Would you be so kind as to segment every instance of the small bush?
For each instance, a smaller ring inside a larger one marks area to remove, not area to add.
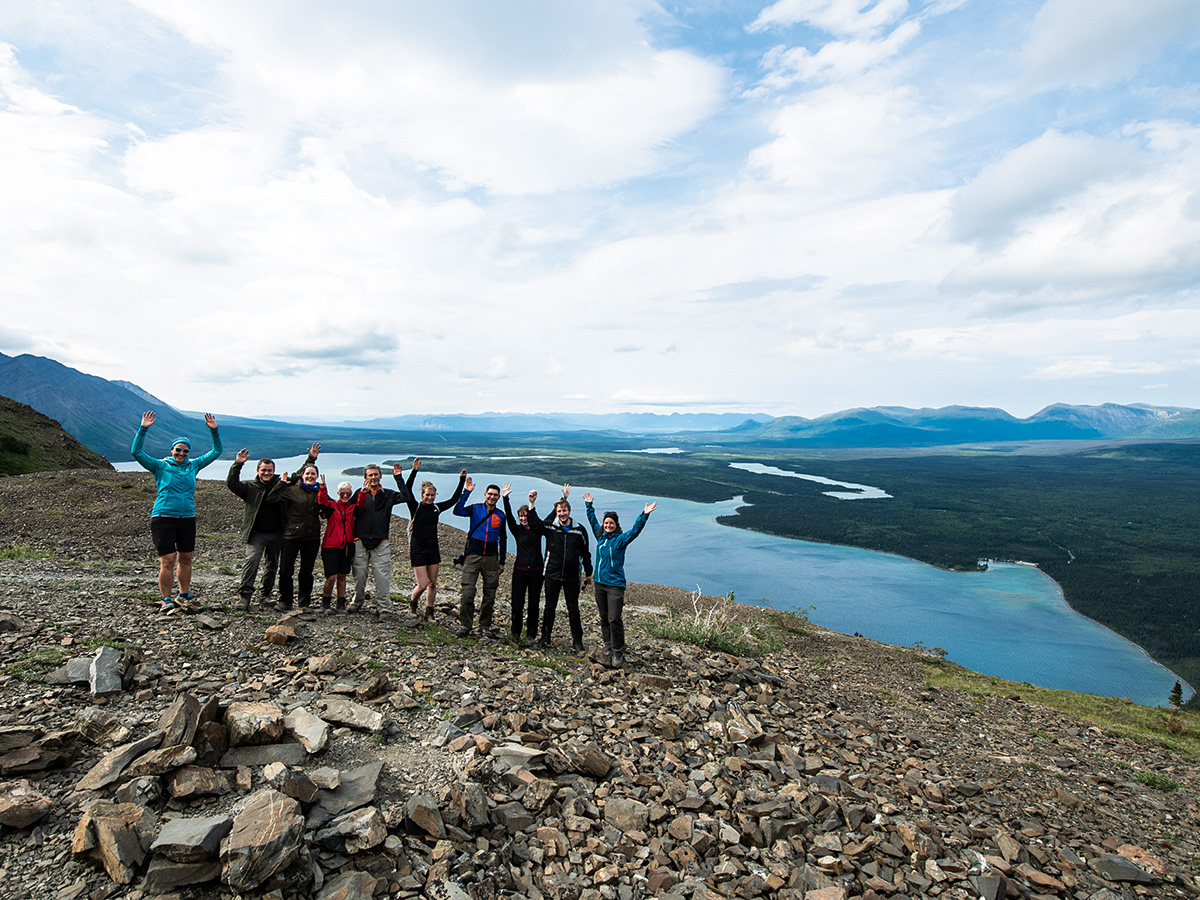
[[[1157,790],[1165,792],[1170,792],[1178,789],[1180,785],[1168,777],[1157,773],[1144,772],[1140,771],[1134,774],[1133,780],[1137,782]]]
[[[0,548],[0,559],[8,560],[19,559],[32,559],[45,558],[49,555],[46,551],[38,550],[27,544],[17,544],[11,546]]]
[[[732,594],[718,598],[708,606],[703,603],[700,587],[692,593],[692,609],[691,613],[671,609],[666,620],[647,620],[642,627],[649,636],[683,643],[740,656],[758,656],[780,647],[781,641],[766,627],[757,621],[745,622],[737,620],[739,610]]]

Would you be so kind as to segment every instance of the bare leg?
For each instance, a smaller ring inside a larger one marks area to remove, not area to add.
[[[170,553],[159,556],[160,566],[158,577],[158,583],[161,597],[172,597],[174,584],[177,553]],[[190,575],[190,564],[189,566],[189,577]]]
[[[331,596],[331,591],[336,582],[339,588],[339,596],[344,596],[345,592],[344,586],[345,584],[345,576],[335,575],[326,578],[323,585],[322,596],[327,597]]]
[[[178,559],[177,576],[180,593],[185,594],[189,594],[193,565],[193,553],[180,551],[178,554]]]
[[[428,585],[426,607],[432,610],[435,606],[437,589],[437,581],[439,564],[433,564],[426,567],[427,571]]]
[[[412,604],[416,604],[422,593],[424,593],[429,583],[429,566],[418,566],[413,568],[417,583],[410,598]]]

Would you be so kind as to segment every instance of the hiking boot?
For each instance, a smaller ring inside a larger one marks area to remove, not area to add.
[[[465,638],[470,637],[471,633],[471,629],[465,626],[461,626],[455,630],[455,636],[459,638]]]
[[[345,608],[347,612],[356,613],[361,611],[362,605],[356,600],[348,602]]]
[[[282,612],[289,611],[292,609],[292,604],[285,601],[281,599],[282,600],[277,601],[274,606],[275,610]]]
[[[338,597],[336,603],[336,608],[337,612],[341,613],[346,611],[346,599],[343,595],[343,597]]]
[[[585,647],[581,640],[574,640],[572,646],[573,651],[577,653],[582,653],[585,651]]]
[[[491,640],[499,640],[499,635],[490,628],[481,628],[480,633],[481,637]]]
[[[243,596],[239,598],[235,605],[235,609],[239,611],[249,611],[251,604],[251,598]]]
[[[435,607],[431,606],[426,606],[423,612],[423,622],[430,623],[434,622],[435,616]]]
[[[615,669],[623,669],[626,664],[624,653],[620,651],[612,653],[611,663],[611,667]]]
[[[301,597],[298,602],[298,607],[301,609],[308,609],[311,604],[311,598],[307,597]]]
[[[168,616],[173,615],[179,611],[179,608],[176,604],[173,598],[165,597],[161,601],[159,611],[160,615]]]
[[[417,599],[410,599],[409,604],[411,614],[415,617],[419,617],[420,613],[420,609],[419,604]]]
[[[324,613],[328,615],[333,613],[332,604],[332,595],[323,595],[321,598],[321,607]]]

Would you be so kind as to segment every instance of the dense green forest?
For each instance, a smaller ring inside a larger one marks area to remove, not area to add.
[[[973,568],[982,559],[1033,561],[1061,585],[1070,606],[1129,638],[1195,686],[1200,686],[1200,557],[1200,531],[1195,498],[1200,495],[1200,444],[1129,445],[1047,456],[991,452],[860,458],[820,456],[779,449],[733,453],[708,449],[668,456],[611,452],[626,442],[578,435],[571,439],[526,438],[504,464],[506,471],[651,496],[669,496],[707,502],[743,495],[748,505],[722,523],[780,535],[896,553],[947,568]],[[826,496],[827,486],[795,478],[753,474],[729,467],[731,462],[758,462],[801,473],[884,488],[891,500],[841,500]],[[528,458],[545,453],[552,459]]]

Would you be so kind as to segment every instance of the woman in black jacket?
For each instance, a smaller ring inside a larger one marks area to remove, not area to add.
[[[528,505],[522,505],[514,517],[509,500],[511,486],[507,483],[501,488],[508,529],[516,544],[516,553],[513,565],[511,587],[511,632],[514,639],[520,639],[522,618],[525,620],[525,636],[528,641],[534,641],[537,637],[540,608],[539,600],[542,584],[543,555],[541,534],[533,529],[529,522],[530,509],[536,501],[537,490],[529,491]],[[528,597],[527,617],[524,613]]]
[[[292,608],[294,590],[292,577],[298,555],[300,560],[299,581],[299,608],[306,608],[311,604],[314,564],[320,549],[321,535],[318,494],[318,468],[314,463],[303,466],[298,478],[294,476],[289,480],[287,473],[272,488],[263,502],[283,504],[285,511],[285,527],[281,551],[278,587],[280,598],[275,608],[283,612]]]

